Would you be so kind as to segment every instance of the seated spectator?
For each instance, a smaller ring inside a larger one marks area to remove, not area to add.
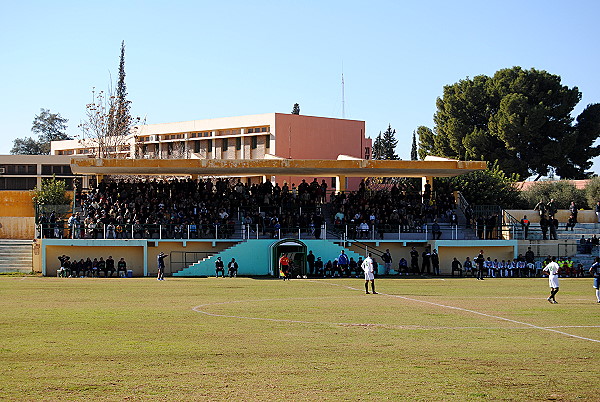
[[[321,257],[317,257],[317,259],[315,262],[315,275],[320,276],[325,276],[324,271],[324,266]]]
[[[463,272],[463,266],[460,262],[455,256],[451,264],[451,275],[454,276],[454,272],[459,272],[459,276],[461,276],[462,278]]]
[[[237,277],[238,268],[238,264],[235,260],[235,258],[232,258],[230,262],[228,264],[228,274],[230,278],[235,277]]]
[[[406,273],[407,276],[409,274],[408,269],[408,263],[406,259],[402,257],[399,262],[398,269],[398,275],[402,275],[402,273]]]
[[[106,263],[103,258],[104,257],[100,257],[97,264],[98,269],[98,273],[103,272],[105,277],[107,276]]]
[[[96,257],[94,259],[92,262],[92,277],[99,277],[99,262]]]
[[[121,257],[119,261],[117,263],[117,276],[120,277],[125,277],[127,272],[127,264],[123,257]]]
[[[465,276],[470,273],[472,278],[474,276],[473,265],[472,260],[471,262],[470,257],[466,257],[466,259],[464,263],[463,264],[463,268],[465,272]]]
[[[105,262],[106,268],[105,272],[105,276],[112,276],[115,271],[115,262],[111,255],[109,256]]]

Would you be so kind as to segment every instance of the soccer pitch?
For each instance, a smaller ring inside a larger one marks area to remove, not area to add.
[[[281,280],[248,278],[167,278],[164,282],[153,279],[0,277],[0,326],[1,330],[0,359],[0,400],[51,400],[84,399],[107,400],[384,400],[599,400],[598,383],[600,376],[600,304],[596,303],[591,278],[562,279],[557,304],[547,303],[548,283],[546,278],[472,279],[376,279],[377,295],[365,295],[363,279]]]

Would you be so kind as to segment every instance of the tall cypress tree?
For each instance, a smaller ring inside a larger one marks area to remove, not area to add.
[[[417,132],[413,131],[413,136],[411,152],[411,160],[414,161],[418,160],[418,154],[416,138],[416,133]]]

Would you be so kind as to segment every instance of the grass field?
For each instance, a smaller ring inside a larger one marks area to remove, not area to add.
[[[600,400],[600,305],[596,303],[591,279],[561,279],[561,290],[557,296],[558,304],[547,303],[547,279],[491,279],[481,282],[470,279],[377,279],[377,295],[365,295],[362,279],[280,280],[240,278],[171,279],[161,282],[148,278],[120,279],[71,279],[0,276],[0,400],[61,400],[74,399],[117,400],[426,400]]]

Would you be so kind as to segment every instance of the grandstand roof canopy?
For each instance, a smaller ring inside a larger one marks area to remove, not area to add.
[[[117,175],[189,175],[212,176],[269,176],[273,175],[331,177],[336,176],[359,177],[451,177],[486,169],[487,165],[485,161],[462,161],[439,158],[427,158],[423,161],[383,160],[364,160],[340,155],[337,160],[307,159],[287,159],[274,157],[265,159],[235,160],[229,159],[115,159],[71,158],[71,171],[76,174]]]

